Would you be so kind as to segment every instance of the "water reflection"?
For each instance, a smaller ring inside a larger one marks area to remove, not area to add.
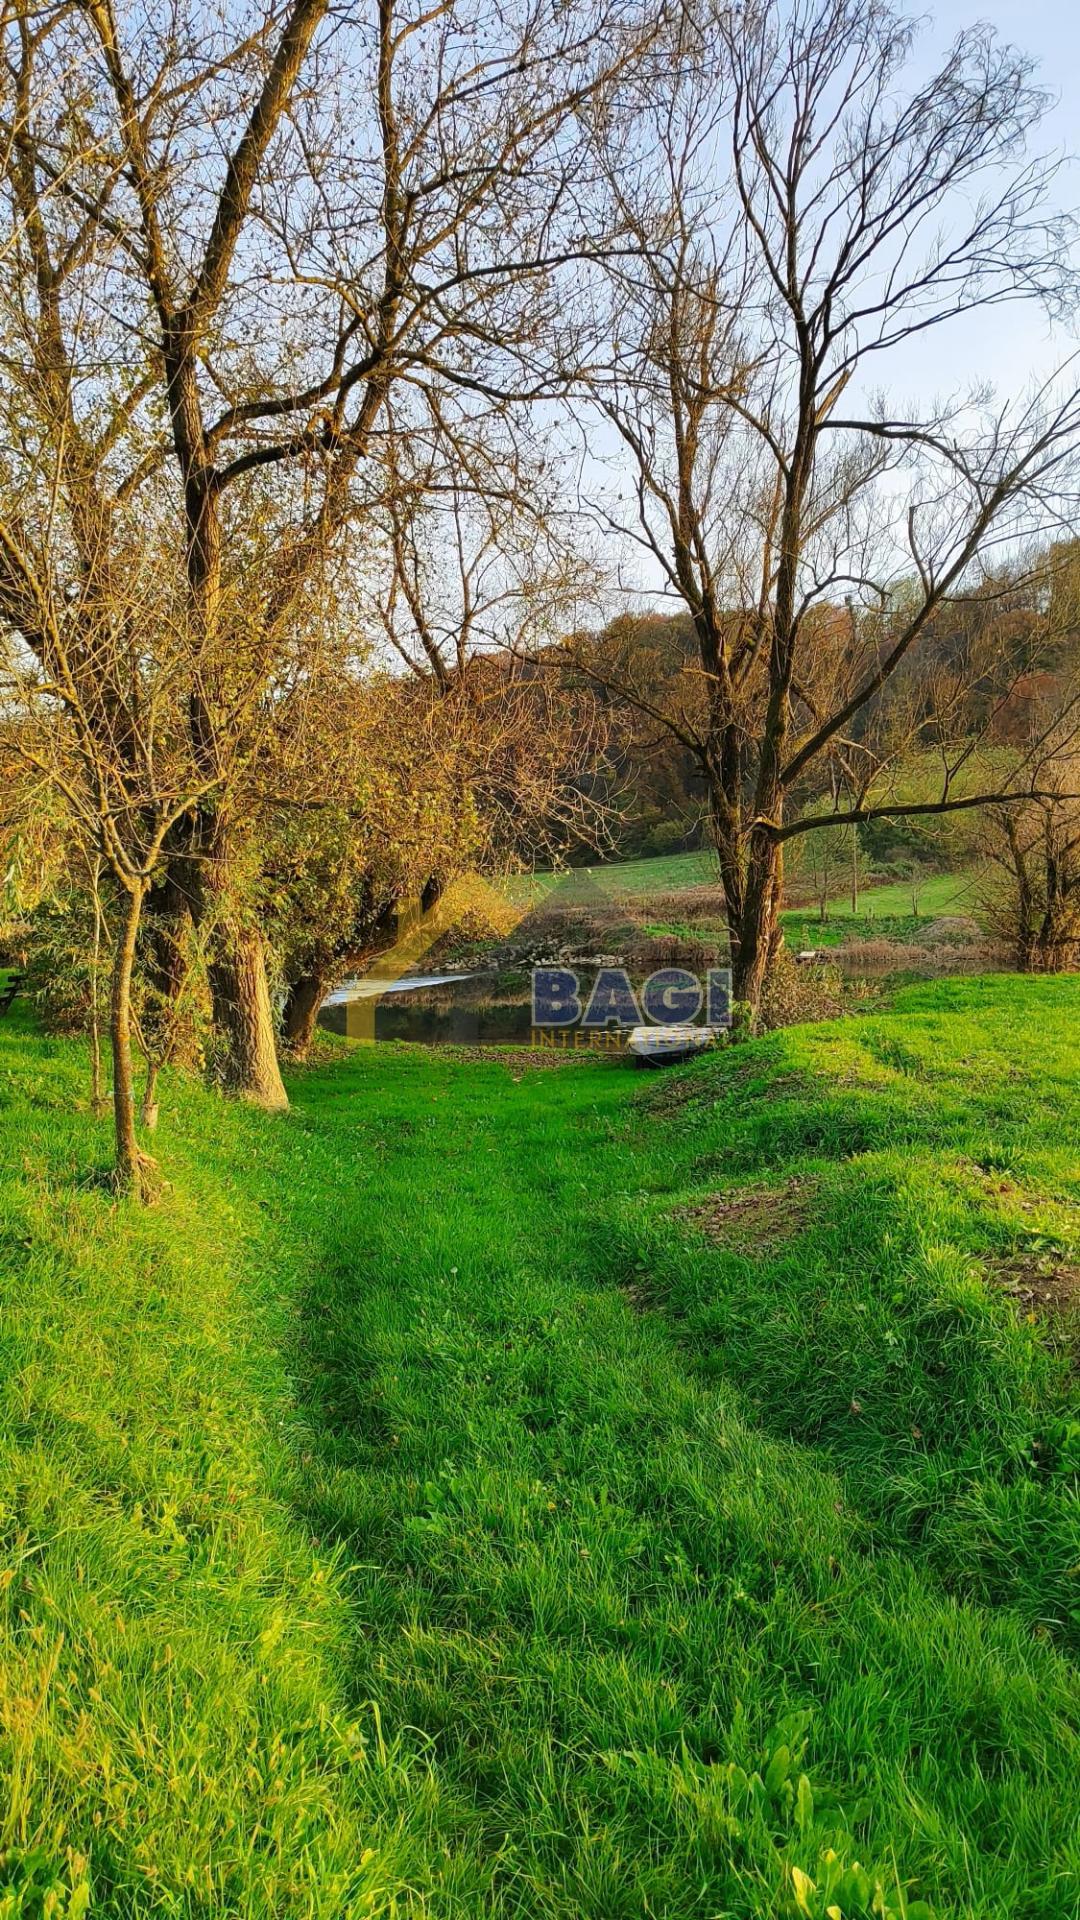
[[[378,1041],[400,1040],[429,1045],[531,1044],[531,987],[528,975],[510,976],[481,975],[429,977],[414,983],[398,982],[378,999],[375,1015],[375,1036]],[[320,1012],[319,1024],[330,1031],[346,1034],[349,1005],[367,996],[361,983],[351,983],[334,994]]]

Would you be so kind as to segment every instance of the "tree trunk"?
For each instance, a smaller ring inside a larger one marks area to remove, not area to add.
[[[1055,876],[1052,887],[1054,897],[1046,908],[1037,932],[1031,936],[1028,945],[1029,961],[1027,971],[1056,974],[1070,970],[1075,962],[1077,943],[1075,934],[1076,920],[1075,912],[1070,910],[1069,891],[1062,887],[1059,878]],[[1047,894],[1051,894],[1051,883],[1048,877]]]
[[[779,916],[783,876],[782,846],[771,835],[759,829],[751,833],[747,849],[738,800],[729,800],[717,783],[710,791],[711,822],[720,865],[731,956],[733,999],[749,1004],[752,1020],[757,1018],[764,984],[782,938]]]
[[[712,836],[717,855],[725,901],[725,912],[730,936],[738,927],[742,915],[744,876],[744,845],[738,787],[740,778],[739,766],[728,768],[720,754],[720,765],[711,765],[708,774],[708,793]]]
[[[129,893],[118,935],[114,959],[111,994],[110,1027],[113,1074],[113,1100],[116,1152],[116,1178],[118,1186],[125,1190],[138,1189],[141,1183],[142,1158],[136,1138],[134,1118],[134,1091],[131,1044],[131,985],[137,936],[143,899],[143,889],[140,884]]]
[[[724,897],[725,914],[732,964],[734,969],[740,940],[744,903],[744,847],[737,799],[731,802],[725,792],[721,776],[715,774],[709,781],[710,817],[713,841],[717,854]]]
[[[102,921],[99,886],[100,882],[100,868],[96,867],[93,874],[93,893],[95,912],[95,930],[91,982],[91,1108],[96,1119],[102,1117],[106,1109],[102,1072],[101,1043],[101,1027],[99,1005],[100,968]]]
[[[207,974],[215,1032],[221,1044],[222,1082],[231,1092],[269,1110],[283,1110],[289,1105],[278,1067],[275,1029],[267,974],[265,949],[260,930],[238,914],[230,883],[235,858],[226,820],[220,815],[194,815],[183,823],[189,840],[185,852],[190,872],[186,890],[193,922],[202,935],[209,955]]]
[[[214,1023],[224,1047],[224,1083],[235,1094],[268,1110],[283,1110],[289,1105],[279,1071],[264,947],[259,930],[234,919],[228,890],[232,857],[227,811],[218,804],[207,812],[198,807],[178,827],[185,850],[196,855],[188,883],[193,919],[208,933],[211,957],[208,972]],[[179,329],[171,342],[173,365],[168,365],[174,441],[184,475],[188,583],[195,630],[206,643],[216,635],[219,611],[223,536],[221,501],[205,439],[197,378],[195,336],[190,330]],[[212,768],[217,750],[211,702],[201,689],[191,702],[189,716],[193,746],[198,764]]]
[[[272,1111],[287,1109],[288,1101],[278,1066],[273,1017],[262,937],[256,928],[225,925],[216,930],[209,976],[215,1023],[225,1043],[224,1083],[238,1096]]]
[[[156,1129],[159,1116],[159,1109],[156,1093],[160,1062],[154,1061],[148,1064],[140,1117],[142,1126],[149,1131]]]
[[[766,980],[782,941],[779,915],[783,880],[782,846],[768,833],[757,828],[752,835],[743,913],[737,948],[733,947],[733,998],[749,1006],[752,1021],[756,1021]]]
[[[149,981],[157,1002],[148,1013],[146,1030],[154,1039],[154,1051],[160,1059],[194,1065],[194,1050],[187,1047],[190,1036],[183,1031],[179,1008],[189,982],[191,967],[189,935],[192,918],[192,890],[186,878],[193,865],[190,848],[186,846],[184,836],[191,831],[189,823],[182,820],[174,829],[167,847],[168,861],[164,876],[148,891],[145,910],[149,924],[147,945]]]
[[[315,1032],[318,1014],[327,991],[325,978],[312,974],[301,977],[289,988],[284,1011],[284,1035],[289,1051],[297,1058],[303,1059],[308,1054]]]
[[[1003,816],[1016,887],[1015,949],[1017,970],[1023,973],[1035,971],[1034,892],[1025,851],[1022,845],[1015,817],[1010,809],[1005,809]]]

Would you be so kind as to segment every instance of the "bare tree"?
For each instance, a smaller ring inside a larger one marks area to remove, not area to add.
[[[1025,763],[1032,739],[1038,743],[1039,770],[1036,795],[1008,806],[988,805],[980,821],[979,847],[986,865],[980,887],[981,905],[994,933],[1010,947],[1018,970],[1025,972],[1059,972],[1080,965],[1080,757],[1073,727],[1056,717],[1063,698],[1046,676],[1032,700],[1021,708],[1029,740],[1008,742],[1001,751],[1007,766]]]
[[[1075,801],[1044,796],[1010,808],[988,808],[983,844],[994,878],[983,890],[983,904],[995,932],[1009,944],[1020,972],[1058,972],[1076,967],[1080,956],[1080,809]],[[1076,771],[1067,776],[1075,788]]]
[[[587,395],[617,437],[623,498],[599,503],[605,524],[638,543],[693,619],[700,657],[677,698],[654,714],[698,759],[706,784],[725,894],[737,996],[755,1005],[778,942],[784,844],[827,816],[835,824],[974,804],[970,701],[952,698],[953,738],[938,715],[941,787],[928,802],[890,796],[885,775],[897,758],[896,711],[885,698],[905,668],[917,676],[935,621],[1022,540],[1050,536],[1075,501],[1080,404],[1070,371],[1010,406],[970,393],[916,415],[873,395],[898,349],[946,324],[975,326],[980,311],[1014,298],[1071,301],[1070,223],[1047,212],[1055,168],[1026,149],[1045,105],[1028,63],[981,27],[961,35],[931,78],[904,84],[915,25],[880,0],[765,0],[747,10],[709,12],[684,32],[670,86],[648,96],[636,148],[598,128],[617,214],[638,239],[638,265],[617,261]],[[807,791],[826,792],[825,809],[805,806]],[[1001,659],[1002,692],[1015,665]],[[633,684],[611,690],[641,700]]]
[[[446,446],[434,443],[396,473],[380,516],[389,562],[376,576],[381,586],[374,611],[390,652],[420,685],[430,685],[443,704],[442,724],[453,732],[475,806],[489,865],[518,860],[557,862],[571,843],[600,844],[607,810],[591,800],[590,774],[603,763],[608,734],[597,701],[574,685],[560,642],[597,594],[597,571],[573,540],[574,529],[559,506],[563,475],[546,451],[538,458],[516,440],[494,449],[488,435],[464,459],[461,437]]]

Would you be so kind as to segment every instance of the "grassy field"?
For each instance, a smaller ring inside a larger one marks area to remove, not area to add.
[[[591,882],[606,894],[647,894],[703,885],[718,885],[718,873],[715,855],[709,849],[676,854],[600,863],[559,873],[543,872],[510,875],[504,883],[510,897],[517,900],[538,901],[555,888],[568,885],[574,890]]]
[[[852,914],[850,894],[828,902],[828,921],[822,925],[816,906],[787,909],[781,917],[790,940],[815,946],[834,945],[844,940],[886,938],[918,941],[920,930],[938,916],[972,916],[976,910],[977,876],[970,873],[932,875],[918,884],[903,880],[861,890],[856,914]]]
[[[1080,981],[997,980],[910,988],[888,1013],[786,1032],[661,1076],[579,1059],[556,1067],[386,1047],[358,1050],[296,1080],[292,1114],[276,1121],[173,1084],[159,1139],[169,1187],[152,1210],[115,1204],[100,1177],[107,1140],[87,1115],[80,1050],[37,1035],[19,1008],[0,1025],[2,1308],[0,1603],[0,1913],[8,1920],[210,1915],[405,1920],[881,1920],[1073,1920],[1080,1911],[1077,1468],[1074,1320],[1037,1317],[1020,1282],[1066,1295],[1080,1244]]]
[[[573,877],[587,877],[605,892],[647,895],[704,885],[718,885],[716,858],[710,850],[611,862],[573,870]],[[972,895],[971,874],[934,874],[917,884],[919,916],[928,918],[941,913],[970,911]],[[913,882],[904,880],[861,889],[859,918],[865,914],[889,916],[912,914]],[[541,892],[569,879],[569,875],[538,874],[514,876],[508,883],[512,889]],[[829,901],[830,918],[851,918],[850,893],[844,893]],[[816,904],[792,911],[794,917],[817,918]]]
[[[616,862],[589,868],[592,878],[606,891],[617,894],[662,892],[700,885],[718,885],[718,871],[716,857],[709,849],[676,854],[656,856]]]
[[[917,938],[919,928],[940,915],[972,915],[976,898],[976,876],[971,872],[931,875],[915,883],[909,880],[862,887],[856,914],[852,914],[849,892],[828,901],[828,923],[821,924],[816,902],[788,909],[781,916],[790,939],[815,945],[834,944],[845,938]],[[539,901],[560,885],[573,897],[589,882],[615,900],[628,895],[647,902],[650,896],[706,886],[719,887],[715,855],[702,851],[617,862],[574,870],[572,875],[535,874],[514,876],[506,883],[513,898]]]

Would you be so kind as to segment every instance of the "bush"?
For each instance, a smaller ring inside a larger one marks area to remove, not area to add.
[[[702,844],[702,822],[699,818],[682,816],[668,817],[659,820],[643,837],[640,844],[640,853],[644,856],[660,856],[694,849]]]
[[[73,892],[39,905],[26,924],[24,945],[26,990],[36,1002],[48,1031],[55,1033],[80,1033],[89,1031],[94,977],[94,912],[91,898],[84,892]],[[103,938],[98,956],[98,1008],[107,1004],[110,951]]]
[[[835,966],[820,964],[799,966],[788,947],[782,946],[767,978],[760,1005],[758,1025],[764,1030],[834,1017],[843,1010],[842,979]]]

